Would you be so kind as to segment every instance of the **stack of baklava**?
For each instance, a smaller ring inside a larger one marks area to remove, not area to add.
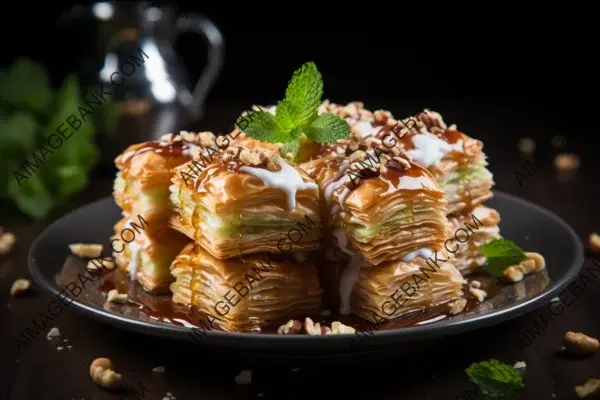
[[[192,153],[198,146],[196,135],[187,135],[187,139],[169,134],[162,137],[160,141],[148,142],[131,145],[114,160],[118,170],[113,192],[116,203],[121,207],[123,218],[114,225],[115,234],[112,238],[113,255],[120,269],[128,273],[132,280],[138,281],[146,290],[154,292],[167,292],[173,278],[168,270],[174,258],[189,241],[186,237],[169,226],[169,218],[173,212],[169,197],[169,187],[172,175],[172,169],[192,159]]]
[[[339,296],[339,310],[342,315],[353,314],[374,322],[384,318],[392,318],[459,299],[463,296],[462,285],[466,282],[452,264],[443,248],[448,226],[444,193],[429,171],[407,158],[401,151],[387,152],[371,149],[362,150],[349,143],[343,155],[335,152],[305,162],[300,165],[319,185],[322,195],[327,243],[327,267],[322,274],[326,286],[334,295],[333,306],[337,306],[335,297]],[[415,276],[423,277],[418,283]]]
[[[192,306],[217,320],[221,328],[228,331],[256,331],[268,325],[281,324],[295,317],[303,318],[320,312],[322,307],[322,292],[315,266],[306,261],[304,253],[320,249],[321,223],[318,186],[304,171],[280,157],[278,152],[259,146],[251,149],[230,144],[208,157],[199,157],[173,170],[170,198],[177,212],[170,225],[193,240],[172,263],[171,271],[176,280],[171,286],[174,301]]]
[[[480,205],[494,196],[491,190],[493,183],[492,175],[487,169],[486,157],[482,150],[483,143],[466,135],[458,130],[456,125],[447,126],[439,113],[427,110],[414,117],[396,121],[389,111],[380,110],[373,112],[365,110],[362,103],[356,102],[343,106],[326,102],[321,105],[320,112],[330,112],[335,113],[348,122],[352,129],[351,140],[338,142],[336,148],[326,150],[340,154],[348,154],[357,149],[380,149],[387,152],[398,148],[412,161],[426,168],[435,178],[445,193],[449,223],[448,240],[444,247],[453,255],[455,266],[465,275],[477,270],[487,262],[478,250],[481,246],[499,237],[499,229],[500,215],[494,210]],[[468,242],[462,242],[464,234],[456,241],[455,232],[459,229],[465,229],[465,222],[475,227],[469,230],[470,236]]]

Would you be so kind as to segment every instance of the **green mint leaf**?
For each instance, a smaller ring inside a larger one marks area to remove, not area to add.
[[[512,241],[503,239],[497,239],[488,243],[480,248],[482,255],[487,258],[487,265],[483,268],[491,274],[497,276],[501,276],[504,270],[510,266],[515,265],[526,259],[525,254],[521,248]]]
[[[296,163],[301,147],[301,138],[297,138],[294,140],[283,144],[280,150],[281,155],[286,158]],[[291,152],[291,156],[287,155]]]
[[[334,114],[326,113],[316,118],[309,126],[304,129],[304,132],[308,138],[317,143],[322,144],[326,143],[331,144],[336,143],[337,140],[347,138],[350,132],[350,128],[347,122]]]
[[[513,367],[493,359],[471,364],[465,371],[473,383],[477,385],[484,394],[491,397],[503,397],[511,395],[518,390],[524,387],[523,379],[518,371]]]
[[[313,62],[307,62],[299,69],[294,72],[286,90],[286,94],[282,109],[277,106],[276,115],[281,124],[288,129],[308,124],[316,115],[316,111],[320,104],[323,93],[323,82],[322,77],[316,66]]]
[[[235,125],[243,132],[249,136],[257,140],[273,143],[284,143],[290,141],[292,138],[290,132],[285,130],[278,122],[273,115],[266,111],[256,111],[252,110],[245,115],[239,117]]]

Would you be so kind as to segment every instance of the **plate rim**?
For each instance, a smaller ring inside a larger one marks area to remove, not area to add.
[[[532,208],[559,223],[571,237],[574,248],[575,257],[565,274],[545,288],[543,292],[521,303],[512,305],[504,309],[458,321],[439,321],[429,324],[396,329],[372,331],[370,339],[358,345],[366,349],[372,345],[377,346],[379,341],[393,339],[398,343],[456,334],[484,328],[508,321],[537,309],[549,298],[562,290],[578,276],[583,267],[585,260],[584,246],[573,228],[555,213],[532,202],[499,190],[494,190],[494,197],[505,198],[518,203],[522,206]],[[72,301],[65,307],[74,309],[86,316],[126,330],[173,339],[181,339],[184,335],[189,336],[193,328],[174,325],[158,325],[145,321],[133,319],[91,306],[79,301],[77,297],[72,297]],[[257,343],[276,340],[278,345],[293,345],[307,342],[319,344],[343,341],[349,344],[350,335],[326,335],[320,336],[298,335],[282,335],[265,333],[257,334],[242,332],[228,332],[210,329],[205,331],[198,344],[215,344],[215,340],[238,341]],[[43,229],[32,242],[27,257],[28,269],[34,281],[48,294],[55,297],[61,291],[53,282],[45,278],[39,264],[33,257],[34,250],[51,229],[65,220],[85,211],[101,203],[110,203],[115,204],[112,196],[107,196],[81,206],[57,219]]]

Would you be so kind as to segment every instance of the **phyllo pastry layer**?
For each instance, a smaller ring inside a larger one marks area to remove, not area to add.
[[[259,254],[224,260],[216,258],[199,246],[191,243],[176,258],[170,270],[176,280],[171,286],[174,302],[193,306],[201,312],[212,315],[223,330],[235,332],[250,332],[269,325],[280,324],[294,318],[302,318],[320,312],[322,308],[322,292],[315,267],[307,262],[298,263],[291,257],[276,259],[268,254]]]
[[[173,226],[192,238],[215,257],[223,259],[254,253],[304,252],[318,249],[321,226],[318,204],[319,192],[317,184],[303,171],[284,160],[275,152],[262,149],[244,149],[230,145],[226,150],[217,154],[196,168],[197,174],[193,177],[186,173],[193,169],[199,161],[195,160],[176,169],[171,188],[171,200],[178,214]]]
[[[454,253],[454,264],[459,271],[465,276],[480,269],[486,262],[486,258],[481,254],[480,249],[483,245],[501,237],[498,225],[500,222],[500,214],[495,210],[481,205],[474,208],[473,210],[457,216],[449,217],[449,221],[452,233],[457,232],[461,229],[469,231],[468,240],[464,242],[466,234],[457,235],[459,240],[452,236],[445,245],[446,250]]]
[[[460,273],[451,263],[442,261],[449,259],[448,254],[442,252],[435,263],[430,259],[419,257],[410,262],[392,262],[369,268],[361,268],[352,292],[350,304],[352,314],[368,320],[374,322],[382,318],[393,319],[407,313],[437,306],[464,297],[463,286],[466,282]]]
[[[336,239],[338,247],[347,254],[357,256],[369,263],[375,265],[396,260],[410,261],[418,255],[442,249],[446,234],[446,203],[443,192],[429,172],[424,168],[410,161],[402,155],[392,156],[373,149],[366,152],[358,150],[354,152],[347,158],[339,155],[330,155],[301,164],[302,168],[319,184],[328,213],[328,229]]]
[[[159,141],[138,143],[130,146],[114,160],[118,170],[114,184],[113,193],[116,203],[122,208],[125,213],[132,215],[142,215],[147,219],[162,218],[164,214],[173,213],[169,199],[169,188],[172,176],[172,169],[191,160],[194,153],[203,151],[204,146],[215,147],[214,135],[208,131],[197,134],[182,131],[178,137],[172,134],[163,135]]]
[[[130,275],[131,279],[139,282],[146,290],[159,293],[166,292],[173,279],[169,271],[171,263],[179,253],[190,241],[186,236],[170,228],[166,219],[161,219],[154,220],[142,230],[139,226],[126,217],[118,221],[114,226],[115,235],[111,237],[112,243],[113,255],[120,269]]]

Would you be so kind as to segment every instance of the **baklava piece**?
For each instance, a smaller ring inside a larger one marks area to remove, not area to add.
[[[191,243],[176,258],[170,270],[176,280],[171,286],[174,302],[191,306],[203,313],[213,317],[223,330],[234,332],[251,332],[267,326],[277,326],[289,320],[315,314],[322,310],[321,296],[322,292],[315,267],[307,262],[300,263],[288,256],[280,257],[263,254],[257,254],[224,260],[216,258],[199,246]]]

